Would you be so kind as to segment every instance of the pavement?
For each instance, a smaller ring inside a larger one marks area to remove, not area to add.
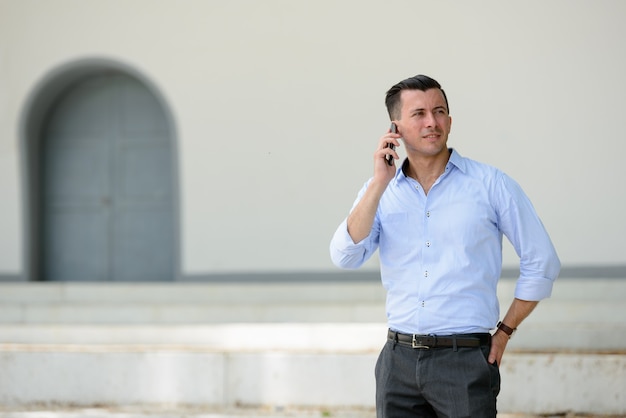
[[[0,418],[250,418],[254,417],[273,418],[311,418],[315,417],[344,418],[375,418],[375,411],[368,409],[341,409],[299,408],[295,409],[276,407],[215,409],[198,407],[182,408],[178,407],[174,408],[163,407],[157,408],[128,407],[110,408],[68,408],[64,407],[52,408],[48,407],[32,408],[26,409],[4,410],[0,409]]]
[[[167,407],[150,408],[142,407],[113,407],[83,408],[55,407],[43,406],[38,408],[18,409],[4,408],[0,407],[0,418],[251,418],[255,417],[273,418],[375,418],[375,411],[371,409],[301,408],[296,409],[277,407],[218,409],[194,407],[187,408],[175,407],[171,408]],[[601,416],[566,414],[552,415],[511,414],[499,414],[498,418],[600,418],[624,418],[624,415]]]

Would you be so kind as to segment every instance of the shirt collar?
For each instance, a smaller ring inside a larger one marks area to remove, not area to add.
[[[449,148],[451,153],[447,166],[449,169],[452,165],[457,168],[462,172],[465,173],[467,168],[467,164],[466,159],[459,154],[455,149]],[[407,181],[407,176],[403,173],[403,168],[408,162],[408,158],[406,158],[397,170],[396,174],[393,181],[394,185],[396,185],[402,181]]]
[[[455,149],[451,148],[450,147],[451,153],[450,158],[448,162],[448,166],[449,168],[451,164],[452,165],[459,169],[461,172],[465,173],[467,170],[467,162],[466,158],[462,157]]]

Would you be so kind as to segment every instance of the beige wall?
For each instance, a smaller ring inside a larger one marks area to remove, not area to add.
[[[496,165],[516,178],[529,194],[553,238],[564,265],[626,263],[621,239],[626,233],[624,186],[624,100],[626,96],[625,1],[499,1],[285,1],[19,0],[0,0],[0,195],[0,274],[21,274],[23,267],[23,183],[20,158],[19,117],[34,86],[55,68],[78,59],[101,57],[118,61],[137,70],[158,87],[174,115],[178,138],[182,275],[250,271],[333,270],[328,257],[328,240],[371,171],[371,156],[377,140],[388,126],[382,99],[387,88],[400,79],[422,72],[437,78],[448,92],[454,122],[450,143],[464,155]],[[506,249],[506,265],[516,264],[511,249]]]

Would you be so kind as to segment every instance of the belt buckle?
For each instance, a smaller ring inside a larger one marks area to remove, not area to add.
[[[412,343],[412,348],[417,349],[430,349],[430,347],[426,345],[421,344],[421,339],[418,343],[418,339],[416,338],[416,334],[413,334]]]

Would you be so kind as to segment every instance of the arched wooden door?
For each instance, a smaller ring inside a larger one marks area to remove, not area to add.
[[[161,281],[174,279],[174,237],[172,136],[163,109],[152,93],[138,80],[118,72],[107,72],[80,80],[68,88],[51,108],[42,128],[41,179],[41,272],[44,280],[63,281]]]

